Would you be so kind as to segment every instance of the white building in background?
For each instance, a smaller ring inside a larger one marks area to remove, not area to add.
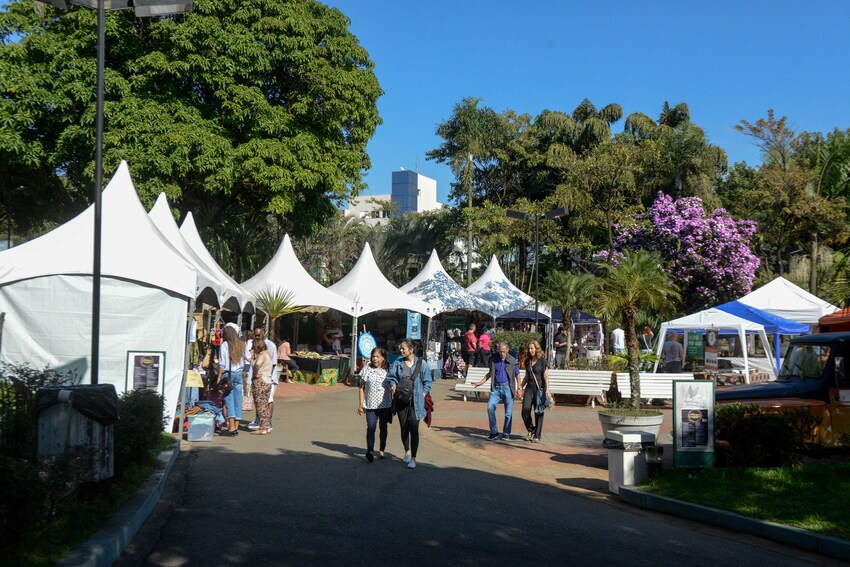
[[[350,201],[348,208],[344,210],[344,215],[362,218],[368,225],[382,224],[388,222],[388,216],[387,212],[380,202],[391,201],[393,210],[391,214],[400,214],[412,212],[423,212],[441,209],[443,205],[437,201],[437,181],[416,172],[403,170],[392,172],[392,194],[364,195]]]

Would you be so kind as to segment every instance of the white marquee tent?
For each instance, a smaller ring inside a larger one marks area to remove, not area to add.
[[[838,311],[837,307],[819,298],[782,277],[778,277],[770,282],[739,299],[740,302],[775,315],[801,323],[816,325],[822,316]]]
[[[513,285],[503,272],[495,255],[493,255],[484,273],[474,282],[465,289],[479,299],[481,304],[480,309],[494,317],[513,311],[524,309],[534,309],[534,299]],[[538,312],[551,317],[551,307],[539,302]]]
[[[383,310],[404,309],[417,312],[427,316],[433,316],[434,308],[429,304],[405,293],[391,283],[383,274],[377,266],[368,243],[366,243],[356,264],[342,279],[328,288],[332,291],[350,300],[354,306],[352,313],[358,317],[376,311]]]
[[[436,250],[433,250],[428,261],[420,273],[400,289],[411,296],[431,304],[434,308],[433,315],[454,310],[464,309],[485,311],[485,307],[482,301],[470,293],[450,277],[443,268]]]
[[[746,333],[757,333],[760,338],[773,374],[776,377],[776,369],[772,366],[773,358],[768,340],[763,325],[736,316],[715,308],[711,308],[685,317],[662,323],[658,334],[659,339],[656,353],[660,358],[667,332],[695,332],[702,333],[706,330],[732,330],[737,332],[741,344],[746,345]],[[743,348],[743,360],[745,380],[749,381],[749,372],[750,364],[746,348]],[[654,371],[658,370],[658,362],[656,362]]]
[[[293,302],[300,306],[315,306],[331,308],[352,316],[354,310],[352,302],[348,299],[326,288],[313,279],[303,267],[295,254],[289,235],[287,234],[273,257],[266,266],[250,279],[241,285],[256,296],[265,290],[273,291],[282,290],[293,292]]]
[[[218,276],[219,280],[227,283],[229,287],[240,290],[242,294],[241,306],[242,312],[254,313],[254,298],[252,294],[239,284],[228,274],[219,265],[209,252],[203,242],[194,222],[192,213],[188,212],[179,230],[186,242],[212,273]]]
[[[99,382],[103,384],[113,384],[119,394],[133,389],[133,353],[161,355],[161,380],[156,389],[165,396],[167,417],[174,416],[184,373],[189,300],[196,295],[197,272],[164,238],[147,215],[134,189],[127,164],[122,162],[102,194],[102,265]],[[78,383],[90,383],[91,324],[94,208],[90,207],[78,216],[43,236],[0,253],[0,308],[5,314],[0,360],[4,362],[77,373]]]
[[[161,192],[148,215],[168,242],[180,253],[183,258],[195,268],[198,274],[198,283],[195,288],[210,288],[215,290],[216,294],[215,306],[224,308],[241,314],[241,308],[247,293],[237,285],[233,285],[219,277],[190,246],[181,233],[173,217],[166,196]]]

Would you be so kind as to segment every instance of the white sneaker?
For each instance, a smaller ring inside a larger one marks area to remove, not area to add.
[[[412,457],[410,453],[406,453],[403,458],[403,462],[408,464],[412,462]]]
[[[253,422],[252,422],[247,425],[248,429],[255,430],[255,429],[259,429],[259,422],[255,421]]]
[[[415,469],[416,467],[416,461],[411,459],[408,463],[407,466],[408,469]]]

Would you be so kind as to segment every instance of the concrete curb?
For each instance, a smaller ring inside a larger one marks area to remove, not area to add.
[[[134,495],[125,504],[102,528],[56,565],[63,566],[108,567],[114,563],[137,533],[157,504],[164,489],[170,472],[180,452],[180,441],[176,440],[173,450],[161,452],[158,457],[160,465],[140,486]]]
[[[735,513],[677,500],[653,494],[631,487],[620,486],[619,495],[624,502],[637,507],[669,514],[768,539],[804,550],[818,553],[850,562],[850,542],[831,536],[819,534],[798,528],[743,516]]]

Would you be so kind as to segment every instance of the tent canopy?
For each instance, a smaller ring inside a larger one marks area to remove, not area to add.
[[[420,273],[400,289],[412,297],[427,302],[434,307],[434,315],[445,312],[462,309],[477,310],[484,310],[482,302],[451,278],[443,268],[436,250],[432,250],[430,258]]]
[[[716,308],[713,308],[667,322],[662,323],[659,333],[659,339],[656,353],[660,359],[665,341],[665,337],[668,332],[695,332],[702,333],[708,330],[721,330],[726,329],[735,330],[742,344],[746,344],[746,333],[757,333],[762,341],[768,360],[772,362],[772,353],[762,324],[750,321]],[[743,361],[746,380],[749,380],[749,363],[746,349],[743,349]],[[775,368],[771,367],[775,377]],[[658,363],[657,361],[654,368],[657,369]]]
[[[534,309],[535,300],[512,284],[500,268],[497,258],[493,255],[485,271],[477,280],[467,287],[467,291],[479,298],[481,305],[481,310],[495,317],[500,317],[504,314],[521,309]],[[551,307],[540,302],[537,311],[549,317],[551,313]]]
[[[233,311],[240,312],[246,294],[238,285],[234,286],[218,277],[202,258],[196,254],[180,232],[171,212],[165,193],[160,193],[155,204],[148,215],[166,239],[184,258],[188,262],[195,267],[198,274],[198,300],[220,307],[225,307]],[[199,295],[206,287],[215,291],[214,301],[209,301],[209,297]]]
[[[409,295],[393,285],[382,273],[375,262],[370,246],[366,243],[358,260],[352,269],[343,278],[328,289],[348,299],[354,306],[350,313],[358,317],[376,311],[384,310],[403,309],[417,312],[431,317],[434,313],[434,308],[428,303],[417,298]]]
[[[776,334],[802,334],[807,333],[811,330],[808,325],[796,322],[792,320],[781,317],[746,304],[739,301],[733,301],[719,305],[715,308],[750,321],[762,324],[767,333]]]
[[[777,278],[739,299],[740,302],[781,317],[801,323],[812,325],[817,324],[819,319],[825,315],[835,312],[838,308],[810,293],[782,277]]]
[[[123,160],[102,194],[102,212],[101,273],[103,277],[115,277],[148,284],[189,298],[196,296],[197,271],[165,238],[148,216],[135,191],[126,162]],[[94,209],[91,205],[83,212],[63,225],[40,237],[0,253],[0,285],[29,278],[58,274],[93,275]]]
[[[225,271],[220,266],[208,251],[201,238],[193,219],[192,213],[188,212],[179,230],[186,242],[198,257],[203,261],[205,266],[222,281],[227,283],[230,288],[238,290],[241,294],[240,306],[243,312],[254,313],[254,308],[253,303],[254,299],[251,293],[238,283]],[[226,308],[234,312],[227,304],[225,304]]]
[[[353,305],[351,301],[323,286],[311,277],[301,264],[296,255],[288,233],[283,239],[276,253],[266,266],[250,279],[241,285],[256,296],[265,291],[290,291],[293,295],[293,300],[296,305],[303,306],[315,306],[331,308],[350,315],[353,314]]]

